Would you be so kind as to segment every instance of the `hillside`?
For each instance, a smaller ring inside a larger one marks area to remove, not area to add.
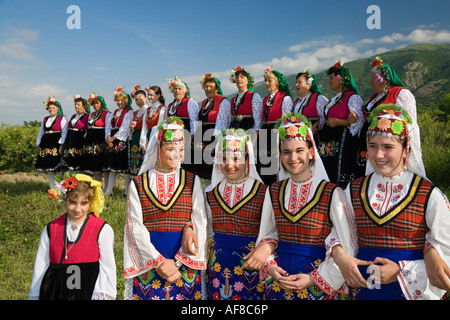
[[[379,55],[385,63],[393,67],[400,78],[415,95],[418,105],[426,107],[434,105],[438,102],[448,93],[450,93],[450,44],[437,45],[425,44],[419,44],[383,53]],[[370,83],[371,62],[375,59],[375,55],[370,57],[361,59],[345,63],[353,75],[357,84],[360,94],[365,102],[373,92]],[[329,98],[335,94],[329,89],[328,78],[325,70],[316,74],[319,85],[325,95]],[[297,98],[295,87],[295,80],[296,74],[285,75],[289,85],[291,93],[294,99]],[[268,94],[264,82],[262,81],[255,84],[254,91],[258,93],[263,97]]]

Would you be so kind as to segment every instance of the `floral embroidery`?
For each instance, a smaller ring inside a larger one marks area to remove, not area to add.
[[[332,141],[328,143],[322,143],[319,147],[319,152],[322,157],[335,156],[339,149],[339,142]]]

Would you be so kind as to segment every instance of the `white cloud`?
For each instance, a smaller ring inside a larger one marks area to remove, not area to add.
[[[0,55],[4,57],[12,58],[16,60],[27,62],[33,62],[36,60],[32,52],[34,48],[29,44],[35,42],[39,39],[38,31],[27,29],[19,29],[12,27],[6,32],[2,32],[1,35],[5,38],[0,44]]]

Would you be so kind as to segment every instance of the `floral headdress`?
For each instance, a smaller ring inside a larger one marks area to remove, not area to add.
[[[174,87],[177,86],[181,86],[185,87],[185,91],[186,97],[190,97],[190,90],[188,86],[179,76],[175,76],[174,78],[168,79],[167,80],[168,84],[168,88],[171,93],[175,92],[174,91]]]
[[[254,83],[254,79],[252,75],[242,67],[238,66],[238,67],[232,69],[230,73],[230,80],[233,84],[234,83],[236,82],[235,75],[237,71],[243,71],[247,73],[248,77],[248,89],[249,91],[253,91]]]
[[[311,73],[309,66],[308,68],[302,70],[301,74],[302,73],[306,74],[307,78],[307,84],[311,84],[311,86],[310,91],[313,93],[317,93],[322,94],[322,92],[318,85],[315,75]]]
[[[81,94],[78,94],[74,96],[74,101],[76,102],[77,100],[81,100],[86,111],[86,112],[90,113],[90,106],[89,108],[88,101],[86,99],[81,96]]]
[[[298,113],[291,113],[285,114],[277,121],[274,127],[276,129],[278,129],[280,142],[287,140],[303,140],[312,142],[312,138],[308,132],[308,128],[312,128],[311,124],[306,117]]]
[[[222,129],[216,138],[222,142],[219,147],[221,152],[227,154],[238,154],[242,155],[248,152],[247,143],[250,139],[250,137],[244,129],[238,129],[231,128],[227,129]]]
[[[94,92],[92,93],[91,93],[88,99],[88,104],[91,105],[94,99],[99,99],[101,103],[102,109],[108,110],[106,103],[103,97]]]
[[[376,73],[375,80],[376,82],[380,83],[385,81],[395,86],[397,86],[406,87],[406,86],[397,75],[393,68],[388,65],[383,63],[383,61],[380,57],[376,57],[374,61],[372,61],[372,71]]]
[[[339,70],[339,74],[335,76],[337,77],[336,78],[342,82],[344,91],[346,90],[350,90],[355,92],[359,95],[359,92],[355,81],[349,69],[341,64],[341,61],[339,61],[333,65]]]
[[[117,95],[121,92],[125,93],[128,99],[128,102],[127,107],[131,109],[132,109],[132,99],[130,95],[126,92],[123,90],[123,86],[117,86],[113,94],[114,100],[115,101],[117,101]]]
[[[62,116],[63,114],[62,107],[59,101],[53,96],[54,97],[48,97],[43,103],[48,111],[49,102],[50,103],[54,103],[59,107],[57,116]]]
[[[165,119],[165,121],[160,123],[157,128],[159,132],[158,137],[159,142],[168,144],[177,143],[184,143],[184,125],[181,119],[175,116],[172,116]]]
[[[370,127],[367,134],[376,135],[380,135],[389,137],[396,136],[404,137],[408,137],[409,133],[408,129],[407,124],[412,124],[412,120],[405,110],[398,106],[393,104],[388,104],[379,106],[373,110],[370,114],[367,119],[370,124]]]
[[[132,95],[130,96],[134,99],[135,95],[138,91],[142,91],[140,92],[144,93],[149,90],[147,89],[149,88],[145,88],[145,91],[141,89],[141,86],[140,85],[136,85],[133,89],[130,95]]]
[[[275,76],[278,80],[279,86],[280,91],[290,95],[290,92],[288,84],[286,79],[284,75],[281,73],[275,70],[274,71],[272,66],[268,66],[265,70],[265,74],[271,73],[275,75]]]
[[[90,202],[89,212],[92,212],[98,217],[102,211],[104,206],[104,195],[101,186],[101,182],[97,181],[93,179],[89,176],[82,174],[77,174],[73,176],[66,174],[62,181],[56,185],[57,186],[53,189],[48,190],[48,194],[55,199],[61,198],[64,199],[67,197],[67,193],[75,189],[80,181],[84,181],[89,183],[91,187],[95,188],[94,195],[94,199]]]
[[[221,87],[221,83],[219,79],[215,77],[212,73],[207,73],[201,78],[200,83],[201,87],[204,88],[204,84],[206,79],[211,78],[215,80],[216,86],[218,90],[218,95],[221,95],[222,97],[223,93]]]

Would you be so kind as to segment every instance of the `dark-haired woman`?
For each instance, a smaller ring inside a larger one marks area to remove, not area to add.
[[[332,182],[343,188],[356,177],[357,165],[357,143],[358,135],[364,120],[362,115],[363,99],[359,96],[357,87],[352,75],[349,70],[339,62],[328,70],[330,89],[336,92],[336,95],[330,99],[324,110],[323,119],[323,126],[318,133],[318,139],[319,141],[318,150],[331,182]],[[356,120],[352,123],[348,118],[351,113],[355,115]]]
[[[146,88],[149,107],[146,110],[145,117],[145,121],[143,122],[140,140],[140,144],[141,148],[145,154],[150,135],[151,135],[151,130],[161,122],[165,120],[167,111],[167,107],[165,105],[165,98],[161,89],[159,86],[154,85],[149,88]]]

